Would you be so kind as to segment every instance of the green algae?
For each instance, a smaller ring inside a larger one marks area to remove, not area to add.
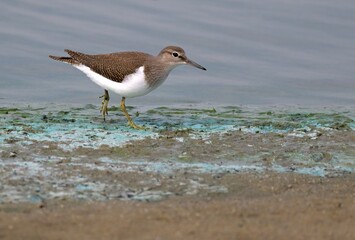
[[[352,112],[336,112],[332,110],[328,112],[308,112],[303,109],[292,109],[288,110],[280,109],[267,110],[259,109],[252,109],[229,106],[223,107],[198,108],[194,107],[189,108],[185,107],[180,108],[158,107],[142,112],[136,120],[138,124],[144,124],[149,128],[145,131],[137,131],[127,127],[125,118],[115,115],[111,116],[105,123],[98,112],[99,106],[88,105],[82,108],[51,106],[47,108],[43,107],[1,108],[3,109],[14,109],[6,114],[4,118],[0,119],[1,127],[0,141],[8,143],[31,142],[52,142],[65,149],[71,151],[82,147],[100,149],[103,145],[111,149],[112,153],[120,157],[127,157],[133,155],[126,149],[121,149],[122,144],[147,138],[184,141],[191,138],[203,140],[214,134],[221,135],[233,131],[239,131],[245,134],[273,134],[273,140],[284,139],[288,136],[316,138],[331,130],[342,131],[353,131],[354,118]],[[180,157],[175,158],[193,162],[194,155],[185,155],[181,152]],[[144,154],[149,154],[149,149]],[[136,151],[131,148],[129,151]]]
[[[90,105],[81,107],[51,105],[45,107],[19,106],[4,108],[0,120],[0,184],[2,188],[0,195],[0,202],[13,201],[29,201],[36,202],[53,198],[106,200],[111,199],[159,199],[163,196],[168,196],[173,188],[179,194],[189,194],[199,191],[229,191],[213,182],[205,183],[203,179],[208,179],[218,174],[238,174],[242,171],[250,171],[262,173],[270,171],[308,174],[325,177],[353,173],[355,169],[354,134],[354,112],[335,109],[316,110],[295,108],[274,108],[268,109],[227,106],[211,107],[200,106],[185,107],[159,107],[143,111],[138,108],[132,108],[141,114],[134,119],[137,123],[146,125],[148,129],[144,131],[135,130],[128,127],[118,107],[111,110],[120,112],[110,114],[104,122],[99,112],[100,106]],[[154,189],[158,186],[159,190],[142,190],[142,185]],[[165,180],[164,184],[159,185],[161,178]]]
[[[19,109],[17,108],[7,108],[1,107],[0,110],[0,114],[7,114],[19,111]]]

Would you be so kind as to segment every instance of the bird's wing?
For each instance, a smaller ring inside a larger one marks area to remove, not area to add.
[[[82,64],[88,67],[95,72],[113,81],[118,82],[123,82],[124,77],[135,72],[139,67],[143,66],[147,59],[153,56],[148,54],[139,52],[123,52],[107,54],[93,55],[86,54],[69,50],[65,50],[70,56],[73,59],[80,64]]]

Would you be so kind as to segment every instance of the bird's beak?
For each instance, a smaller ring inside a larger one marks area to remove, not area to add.
[[[186,64],[190,65],[203,70],[207,70],[207,69],[195,62],[187,58],[185,60]]]

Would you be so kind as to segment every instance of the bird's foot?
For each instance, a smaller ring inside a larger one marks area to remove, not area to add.
[[[102,114],[104,121],[106,120],[106,115],[108,115],[108,108],[109,98],[110,100],[109,95],[107,90],[106,89],[104,95],[100,96],[100,98],[103,98],[102,103],[100,110],[101,115]]]
[[[140,130],[145,130],[146,128],[142,126],[140,126],[134,123],[132,119],[128,113],[126,109],[125,102],[125,97],[122,97],[122,99],[120,105],[122,111],[126,117],[128,121],[128,125],[135,129]]]
[[[128,121],[128,125],[133,128],[137,130],[146,130],[147,128],[146,127],[135,124],[133,121]]]

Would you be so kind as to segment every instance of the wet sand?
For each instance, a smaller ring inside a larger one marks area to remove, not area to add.
[[[0,205],[0,239],[7,239],[350,239],[354,239],[355,233],[355,175],[351,174],[340,177],[329,178],[287,173],[283,174],[268,172],[263,174],[251,173],[228,174],[214,180],[228,187],[229,193],[202,193],[189,196],[172,196],[157,202],[118,201],[92,202],[52,201],[46,204],[6,204]]]

